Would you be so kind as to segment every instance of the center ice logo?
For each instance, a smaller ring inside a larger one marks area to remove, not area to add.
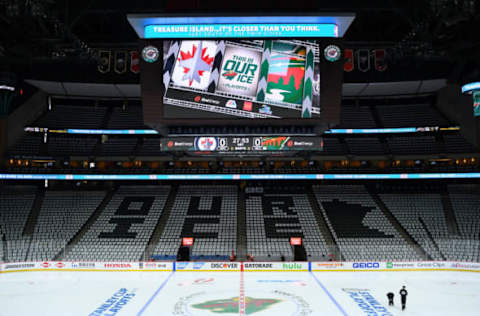
[[[198,309],[207,310],[213,313],[223,314],[234,313],[238,313],[239,309],[239,297],[233,297],[228,299],[221,299],[208,301],[201,303],[192,305],[192,307]],[[245,297],[245,311],[246,315],[250,315],[264,310],[282,301],[278,299],[255,298],[249,297]]]

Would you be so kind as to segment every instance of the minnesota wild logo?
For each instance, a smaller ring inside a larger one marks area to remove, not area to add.
[[[221,299],[208,301],[201,303],[192,305],[192,307],[198,309],[207,310],[213,313],[222,314],[235,313],[235,314],[239,312],[239,297],[233,297],[228,299]],[[259,298],[245,297],[245,311],[246,315],[250,315],[264,310],[275,304],[280,302],[283,300],[275,299]]]
[[[222,76],[224,77],[228,80],[233,80],[238,73],[234,72],[236,71],[231,70],[230,71],[223,73]]]

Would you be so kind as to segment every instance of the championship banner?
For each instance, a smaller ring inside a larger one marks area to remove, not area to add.
[[[130,71],[133,73],[138,74],[140,70],[139,64],[140,60],[139,52],[137,51],[130,51]]]
[[[125,51],[115,51],[115,54],[114,70],[116,73],[121,74],[125,73],[127,70],[127,59],[128,53]]]
[[[102,73],[106,73],[110,71],[111,59],[111,51],[109,50],[99,50],[99,63],[97,67],[98,71]]]
[[[323,141],[321,137],[293,136],[241,136],[237,137],[231,136],[225,136],[219,137],[207,136],[193,137],[178,137],[162,138],[160,145],[161,151],[189,151],[212,152],[253,152],[276,151],[299,151],[303,150],[316,151],[321,151],[323,148]]]

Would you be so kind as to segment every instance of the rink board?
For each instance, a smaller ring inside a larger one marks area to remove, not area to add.
[[[310,263],[186,263],[141,263],[92,263],[41,262],[37,263],[15,263],[3,264],[0,279],[0,315],[151,315],[204,316],[223,315],[284,316],[350,315],[477,315],[480,308],[480,274],[467,271],[480,271],[480,264],[474,263],[433,262],[381,263],[314,262]],[[401,312],[398,291],[404,284],[409,292],[406,312]],[[388,307],[386,293],[391,291],[396,294],[395,299],[396,306]],[[28,271],[30,273],[7,273]]]

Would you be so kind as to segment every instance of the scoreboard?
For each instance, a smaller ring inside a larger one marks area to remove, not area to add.
[[[295,16],[273,15],[258,16],[254,15],[238,16],[234,14],[209,16],[129,15],[128,20],[139,36],[140,66],[140,79],[144,122],[164,135],[168,134],[166,127],[170,126],[227,125],[232,124],[253,126],[260,124],[270,126],[287,126],[300,125],[314,127],[316,135],[340,122],[340,106],[343,75],[342,49],[343,43],[341,38],[355,18],[354,14],[347,13],[337,14],[303,13]],[[258,150],[266,147],[254,144],[250,138],[233,143],[233,139],[217,139],[218,142],[226,142],[222,149],[248,148]],[[261,143],[263,139],[254,140]]]
[[[295,136],[201,136],[181,137],[162,138],[160,146],[162,151],[167,152],[179,151],[227,153],[233,153],[244,152],[249,153],[272,152],[297,151],[321,151],[323,148],[323,141],[321,137]]]

